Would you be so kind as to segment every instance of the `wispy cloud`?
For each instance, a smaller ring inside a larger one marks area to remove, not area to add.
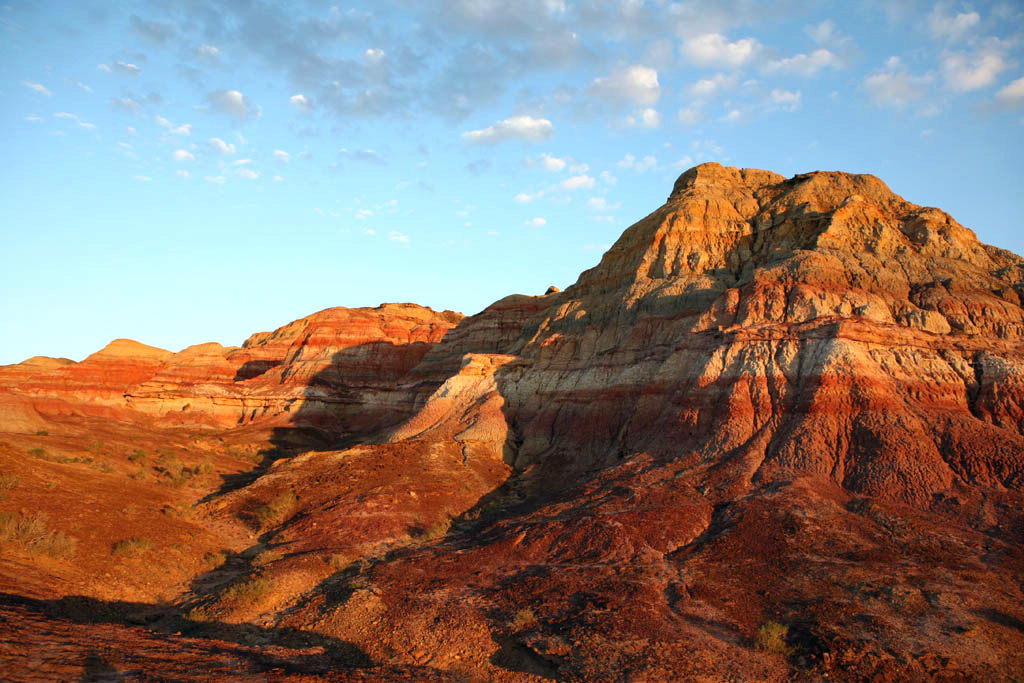
[[[28,81],[21,81],[22,85],[26,86],[37,93],[47,97],[52,97],[54,93],[42,84]]]
[[[553,134],[554,128],[550,120],[523,115],[508,118],[486,128],[467,131],[462,134],[462,138],[468,142],[473,143],[493,144],[509,140],[515,140],[536,142],[549,139]]]
[[[207,100],[214,110],[227,115],[240,121],[244,121],[260,117],[260,108],[252,104],[250,99],[237,90],[220,90],[212,92],[207,95]]]

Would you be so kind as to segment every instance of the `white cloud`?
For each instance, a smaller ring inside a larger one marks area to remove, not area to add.
[[[831,50],[820,48],[809,54],[798,54],[793,56],[771,61],[765,64],[764,70],[769,73],[794,74],[806,77],[813,77],[824,68],[839,68],[842,62]]]
[[[694,83],[689,89],[690,94],[699,98],[708,98],[713,97],[722,91],[734,87],[739,79],[734,75],[727,75],[720,72],[709,78],[702,79]]]
[[[947,40],[952,42],[960,40],[973,30],[980,23],[980,17],[978,13],[973,11],[961,13],[954,15],[948,12],[948,3],[941,2],[936,4],[929,16],[927,22],[928,28],[933,37]]]
[[[369,48],[364,51],[363,57],[366,61],[375,64],[381,62],[385,56],[384,50],[377,48]]]
[[[632,154],[626,154],[623,159],[616,163],[621,168],[632,169],[638,172],[644,172],[648,170],[657,168],[657,158],[651,155],[647,155],[639,160]]]
[[[555,157],[546,153],[541,155],[540,162],[544,169],[551,172],[559,172],[565,169],[567,165],[567,161],[564,159]]]
[[[79,81],[80,82],[76,82],[76,86],[86,93],[93,93],[93,89],[86,84]]]
[[[731,43],[722,34],[716,33],[705,33],[686,40],[681,47],[681,51],[686,58],[693,63],[704,66],[719,66],[731,68],[736,68],[742,66],[756,57],[764,49],[755,38],[744,38]]]
[[[148,176],[140,175],[135,175],[134,179],[141,182],[148,182],[152,181],[152,178]]]
[[[638,105],[651,105],[657,102],[660,97],[660,87],[657,70],[641,65],[635,65],[616,71],[607,76],[594,79],[589,88],[590,93],[596,97],[608,100],[623,100],[630,101]]]
[[[461,134],[463,139],[471,143],[487,143],[491,144],[513,139],[525,141],[542,141],[550,138],[553,133],[553,126],[548,119],[538,119],[525,115],[508,118],[484,129],[467,131]]]
[[[588,209],[596,211],[609,211],[614,210],[620,207],[622,203],[609,203],[605,197],[592,197],[588,199],[587,204]]]
[[[648,108],[634,115],[630,116],[626,118],[626,125],[636,127],[657,128],[661,126],[662,118],[658,111],[652,108]]]
[[[58,112],[53,115],[56,118],[68,120],[73,120],[79,127],[90,130],[94,130],[97,128],[94,124],[84,121],[74,114],[66,112]]]
[[[259,117],[260,111],[259,107],[254,107],[249,99],[238,90],[222,90],[209,93],[207,99],[214,109],[237,119],[242,120]]]
[[[680,109],[677,115],[678,121],[684,125],[694,125],[703,119],[703,113],[697,104],[692,104]]]
[[[527,220],[525,223],[531,227],[537,228],[545,226],[547,223],[546,219],[539,217]]]
[[[187,150],[182,149],[178,149],[173,152],[173,159],[176,161],[195,161],[195,156]]]
[[[272,177],[272,182],[280,182],[285,181],[283,177],[279,175],[276,175]]]
[[[308,97],[301,93],[293,95],[289,98],[291,105],[300,111],[308,113],[313,110],[313,103]]]
[[[282,150],[277,149],[272,152],[276,160],[282,163],[289,163],[290,157],[288,153]]]
[[[570,165],[569,170],[570,173],[576,175],[582,174],[588,172],[590,168],[588,164],[581,162],[577,162]]]
[[[794,111],[800,107],[802,93],[799,91],[791,91],[780,89],[773,89],[770,93],[770,101],[771,107],[788,111]]]
[[[207,143],[217,151],[226,154],[234,154],[236,150],[235,144],[228,143],[219,138],[210,138]]]
[[[233,162],[232,161],[232,165],[237,166],[242,166],[252,164],[253,160],[250,158],[242,158],[244,159],[239,159]]]
[[[259,173],[248,168],[243,167],[236,170],[237,175],[243,178],[250,179],[255,179],[259,178]]]
[[[998,39],[988,39],[973,53],[954,52],[946,54],[941,65],[946,86],[956,92],[965,92],[986,87],[993,83],[999,74],[1009,66],[1004,58],[1005,48]]]
[[[729,110],[724,116],[723,114],[722,120],[728,122],[736,122],[740,121],[743,117],[743,113],[738,109],[733,109]]]
[[[42,84],[26,81],[22,81],[22,84],[36,92],[47,97],[52,97],[53,93],[47,88]]]
[[[1019,103],[1024,102],[1024,77],[1021,77],[1000,89],[996,94],[996,99],[1004,103]]]
[[[514,198],[514,201],[521,203],[530,203],[544,196],[544,191],[539,191],[533,194],[522,192],[518,193]]]
[[[824,45],[832,43],[838,35],[835,23],[831,20],[824,20],[818,24],[805,27],[805,32],[817,45]]]
[[[37,115],[33,114],[23,116],[23,120],[30,122],[40,122],[44,120]]]
[[[693,165],[693,159],[688,155],[686,155],[671,165],[675,170],[681,170],[689,168]]]
[[[199,45],[196,49],[197,56],[207,59],[213,60],[219,56],[220,50],[216,47],[212,45]]]
[[[588,175],[581,175],[573,176],[562,181],[559,185],[560,188],[567,191],[572,191],[582,189],[590,189],[594,187],[595,183],[595,179]]]
[[[218,176],[205,176],[203,180],[216,184],[225,184],[225,177],[222,175]]]
[[[614,185],[617,183],[617,179],[611,172],[607,171],[602,171],[599,175],[600,180],[607,185]]]
[[[409,237],[401,232],[395,231],[390,231],[388,237],[388,239],[391,241],[407,244],[409,241]]]
[[[178,135],[189,136],[190,134],[191,124],[184,124],[170,129],[168,132],[173,135]]]
[[[934,79],[930,74],[916,76],[909,73],[898,57],[889,57],[884,67],[874,72],[864,80],[863,86],[871,100],[877,105],[899,109],[903,109],[911,103],[922,99],[927,93],[928,87]]]
[[[387,162],[379,153],[372,149],[350,150],[342,147],[339,151],[340,154],[352,160],[381,165],[385,165]]]
[[[190,178],[190,173],[186,170],[180,169],[176,171],[176,174],[184,178]]]
[[[137,65],[120,61],[118,61],[111,64],[101,64],[97,65],[97,68],[108,73],[116,73],[124,75],[136,76],[140,74],[141,70]]]
[[[129,112],[134,112],[139,109],[140,106],[138,102],[130,98],[121,98],[115,97],[110,99],[110,103],[116,108]]]

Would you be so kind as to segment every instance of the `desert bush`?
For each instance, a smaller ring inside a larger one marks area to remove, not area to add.
[[[520,632],[536,625],[537,621],[535,615],[531,609],[520,609],[513,617],[509,625],[514,632]]]
[[[143,449],[136,449],[126,456],[130,462],[142,463],[147,460],[148,456]]]
[[[47,454],[46,450],[42,448],[37,447],[28,450],[27,452],[28,454],[38,458],[44,458]]]
[[[48,436],[48,431],[44,429],[41,429],[36,432],[37,437],[38,436]]]
[[[49,528],[47,517],[40,513],[27,515],[23,513],[18,515],[10,514],[0,514],[0,543],[9,542],[17,544],[31,554],[58,558],[67,557],[74,552],[76,543],[74,539],[59,531]]]
[[[14,475],[0,475],[0,489],[5,489],[7,490],[17,488],[20,483],[20,478]]]
[[[294,511],[298,503],[298,498],[293,491],[289,490],[284,492],[268,503],[259,505],[254,511],[253,515],[260,529],[265,529],[279,524],[286,520]]]
[[[274,589],[274,582],[268,577],[262,576],[258,576],[253,578],[231,585],[222,592],[220,597],[224,600],[244,604],[253,604],[259,601]]]
[[[152,540],[142,537],[134,537],[121,540],[113,544],[111,552],[113,556],[131,558],[138,558],[154,548],[154,544]]]
[[[263,566],[277,561],[284,558],[284,554],[278,550],[269,549],[259,553],[253,560],[254,564],[258,566]]]
[[[226,562],[228,555],[225,551],[216,551],[218,552],[205,553],[203,560],[205,565],[212,570],[221,567]]]
[[[788,633],[788,626],[774,621],[768,621],[761,625],[756,638],[756,643],[759,650],[782,655],[787,657],[791,655],[793,651],[786,641]]]

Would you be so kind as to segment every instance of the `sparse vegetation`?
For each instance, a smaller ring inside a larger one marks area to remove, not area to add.
[[[191,609],[184,615],[186,620],[198,623],[203,623],[212,621],[212,618],[205,608],[197,606]]]
[[[274,588],[274,582],[268,577],[262,576],[258,576],[229,586],[221,594],[221,598],[228,601],[245,604],[253,604],[259,601],[269,593]]]
[[[27,452],[28,454],[38,458],[45,458],[47,454],[46,450],[40,447],[36,447],[28,450]]]
[[[136,449],[127,455],[128,460],[135,463],[143,463],[147,460],[148,456],[143,449]]]
[[[281,552],[273,549],[269,549],[259,553],[253,560],[254,564],[258,566],[264,566],[284,558],[284,554]]]
[[[413,534],[416,539],[424,541],[439,538],[445,535],[451,527],[451,520],[448,518],[444,518]]]
[[[788,626],[774,621],[768,621],[761,625],[758,631],[756,642],[757,648],[763,651],[781,655],[788,657],[793,654],[793,649],[787,644],[786,640],[788,633]]]
[[[226,562],[228,555],[225,551],[219,551],[217,552],[207,553],[203,559],[204,563],[210,570],[218,568]]]
[[[152,540],[142,537],[133,537],[116,542],[112,547],[112,555],[119,557],[132,558],[137,558],[142,556],[155,547],[155,545]]]
[[[533,611],[527,608],[517,611],[510,623],[511,630],[517,633],[537,625],[537,620]]]
[[[253,515],[260,529],[265,529],[282,523],[293,513],[298,503],[298,498],[293,491],[289,490],[284,492],[268,503],[259,505],[254,511]]]
[[[0,489],[8,490],[13,489],[18,487],[20,483],[20,478],[14,475],[0,475]]]
[[[10,514],[0,514],[0,543],[14,543],[30,554],[59,558],[67,557],[75,551],[76,540],[60,531],[49,528],[47,517],[41,513],[27,515],[23,513],[18,515]]]
[[[38,436],[48,436],[48,431],[44,429],[41,429],[36,432],[37,437]]]

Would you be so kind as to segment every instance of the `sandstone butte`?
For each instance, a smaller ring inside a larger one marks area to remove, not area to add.
[[[685,171],[662,207],[632,226],[573,286],[541,296],[510,295],[470,318],[408,304],[323,311],[230,348],[208,343],[173,353],[121,339],[83,361],[37,358],[0,369],[0,667],[6,680],[264,677],[270,679],[507,681],[1023,680],[1024,666],[1024,258],[986,244],[944,212],[907,203],[874,176],[819,172],[792,177],[710,163]]]

